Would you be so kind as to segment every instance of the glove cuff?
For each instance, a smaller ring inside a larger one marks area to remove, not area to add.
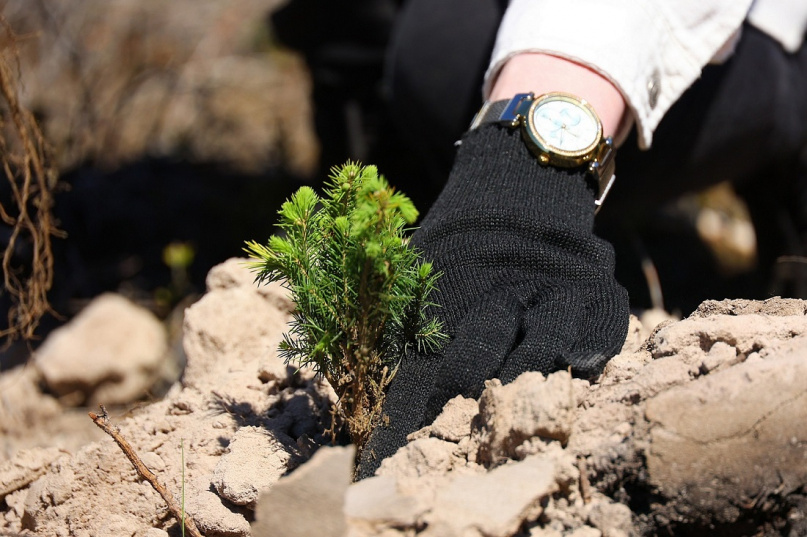
[[[565,169],[541,165],[522,140],[520,131],[496,125],[485,125],[464,135],[448,182],[429,214],[440,215],[450,211],[490,211],[494,213],[518,213],[554,225],[592,230],[598,186],[585,167]],[[425,227],[429,219],[428,214],[423,223]]]

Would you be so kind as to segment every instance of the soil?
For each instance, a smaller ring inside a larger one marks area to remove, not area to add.
[[[185,311],[182,344],[187,362],[183,375],[159,401],[109,408],[110,418],[146,464],[178,498],[184,481],[184,504],[204,536],[311,535],[312,517],[320,535],[622,536],[631,535],[807,535],[807,475],[807,302],[793,299],[708,301],[684,321],[649,313],[644,324],[634,316],[625,346],[594,383],[569,377],[568,373],[526,373],[507,386],[491,380],[479,401],[455,398],[432,425],[411,435],[409,444],[383,463],[376,476],[351,485],[352,456],[326,444],[333,390],[309,371],[289,367],[278,358],[276,349],[293,307],[279,286],[256,287],[243,259],[232,259],[209,272],[206,294]],[[31,363],[0,375],[0,513],[0,534],[177,536],[179,526],[155,491],[139,477],[115,443],[98,431],[82,409],[67,406],[77,397],[63,391],[49,373],[42,355],[36,355]],[[148,335],[125,334],[128,316],[121,313],[117,330],[90,308],[50,337],[74,347],[64,332],[85,330],[91,321],[123,334],[129,348],[155,349]],[[120,379],[99,376],[76,352],[74,371],[88,371],[80,384],[84,401],[91,401]],[[116,361],[119,341],[96,340],[94,360]],[[154,377],[141,374],[144,391]]]

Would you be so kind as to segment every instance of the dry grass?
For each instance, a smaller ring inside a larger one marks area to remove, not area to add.
[[[10,187],[10,200],[0,206],[0,218],[10,229],[2,260],[4,288],[14,302],[8,312],[8,326],[0,332],[10,342],[19,338],[32,339],[43,316],[53,311],[46,296],[53,283],[54,263],[51,239],[63,235],[57,228],[52,212],[53,192],[57,182],[57,174],[51,164],[47,145],[32,113],[21,104],[18,93],[20,68],[17,46],[18,38],[4,19],[0,18],[0,132],[0,162]]]

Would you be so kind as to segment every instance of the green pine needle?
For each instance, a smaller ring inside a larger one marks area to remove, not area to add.
[[[266,245],[248,241],[246,250],[252,259],[250,266],[260,282],[282,281],[298,306],[293,321],[280,346],[281,355],[289,362],[311,365],[331,383],[339,397],[339,412],[359,450],[374,427],[380,423],[384,392],[406,350],[413,346],[422,351],[437,351],[446,338],[438,319],[427,318],[425,311],[439,275],[434,272],[430,263],[423,262],[405,235],[406,226],[415,223],[418,213],[409,197],[392,189],[375,167],[350,163],[333,168],[321,198],[309,187],[301,187],[280,209],[278,226],[282,234],[273,236]]]

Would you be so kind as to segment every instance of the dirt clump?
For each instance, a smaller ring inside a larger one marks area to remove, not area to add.
[[[112,418],[147,464],[178,497],[181,488],[183,451],[186,507],[205,536],[267,536],[287,527],[286,535],[307,535],[319,523],[324,536],[620,537],[646,535],[803,535],[807,474],[803,463],[807,447],[807,307],[803,301],[772,299],[764,302],[732,301],[708,303],[687,319],[645,326],[635,317],[624,349],[595,381],[576,379],[563,370],[553,374],[526,373],[507,386],[491,379],[479,401],[456,397],[431,426],[411,434],[409,443],[382,464],[376,476],[351,484],[353,452],[342,447],[323,447],[335,393],[309,371],[289,367],[278,358],[275,349],[293,309],[280,286],[256,287],[242,260],[231,260],[209,273],[207,294],[186,312],[184,338],[188,369],[162,400]],[[35,435],[27,442],[19,435],[0,450],[0,531],[52,536],[105,535],[150,536],[174,532],[177,524],[153,490],[141,480],[108,437],[52,450],[46,439]],[[12,400],[0,405],[0,427],[21,426]],[[40,392],[46,413],[57,423],[61,402]],[[35,396],[40,384],[27,382],[27,397]]]
[[[167,335],[162,323],[149,311],[132,303],[119,295],[109,293],[98,297],[69,323],[54,331],[34,355],[34,363],[49,391],[58,397],[73,399],[77,405],[89,400],[91,407],[100,402],[110,405],[129,403],[143,396],[161,375],[164,366],[169,365]]]

